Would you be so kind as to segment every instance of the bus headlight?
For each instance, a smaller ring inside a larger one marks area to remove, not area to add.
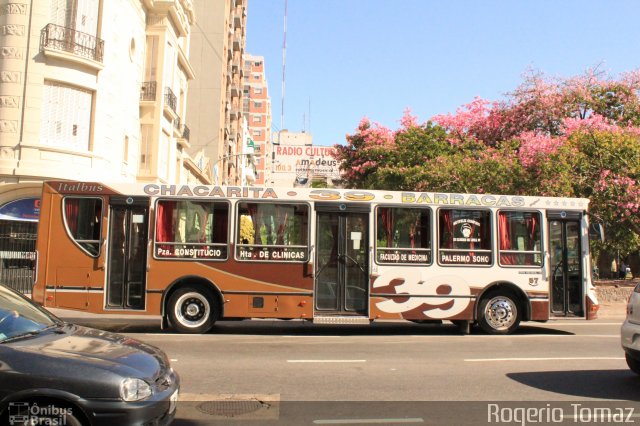
[[[122,381],[120,387],[120,395],[123,400],[129,402],[139,401],[143,399],[147,398],[152,395],[152,390],[150,385],[144,381],[140,379],[134,378],[127,378]]]

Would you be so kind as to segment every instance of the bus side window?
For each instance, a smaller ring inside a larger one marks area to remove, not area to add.
[[[93,257],[98,257],[100,253],[100,243],[102,223],[102,199],[97,198],[65,197],[63,203],[63,215],[67,231],[76,244],[81,247],[84,251]]]
[[[431,264],[431,232],[430,228],[431,218],[431,210],[427,208],[412,208],[384,207],[380,206],[376,210],[376,261],[380,264]]]
[[[447,265],[492,265],[492,247],[491,234],[492,230],[491,219],[491,212],[487,210],[457,209],[441,208],[438,213],[439,249],[438,259],[440,264]]]
[[[195,201],[189,200],[159,200],[156,209],[156,225],[154,255],[159,258],[173,258],[203,260],[223,260],[227,259],[228,235],[228,217],[229,205],[225,202]]]
[[[240,202],[237,208],[236,234],[237,238],[236,255],[239,260],[249,260],[287,262],[306,262],[309,255],[308,241],[309,207],[305,204],[277,204],[261,202],[257,203]]]
[[[542,266],[541,237],[541,220],[540,213],[536,212],[508,211],[500,211],[498,215],[498,235],[499,261],[501,266]]]

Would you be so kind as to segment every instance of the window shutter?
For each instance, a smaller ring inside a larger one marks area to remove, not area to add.
[[[77,14],[75,18],[75,29],[78,31],[89,34],[95,37],[97,34],[97,26],[99,6],[99,0],[77,0]]]

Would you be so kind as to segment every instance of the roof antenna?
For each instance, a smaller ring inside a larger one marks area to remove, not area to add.
[[[285,82],[286,58],[286,32],[287,24],[287,5],[288,1],[284,0],[284,24],[282,52],[282,78],[281,101],[281,124],[280,126],[281,130],[285,129],[284,120],[285,91]]]

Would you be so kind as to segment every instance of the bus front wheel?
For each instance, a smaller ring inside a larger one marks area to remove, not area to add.
[[[184,333],[205,333],[213,326],[219,312],[216,302],[210,293],[198,288],[188,287],[177,289],[170,297],[168,307],[168,314],[171,325],[179,332]]]
[[[517,328],[521,320],[521,316],[518,304],[516,298],[510,294],[504,293],[490,293],[481,300],[480,306],[478,323],[482,330],[489,334],[510,334]]]

